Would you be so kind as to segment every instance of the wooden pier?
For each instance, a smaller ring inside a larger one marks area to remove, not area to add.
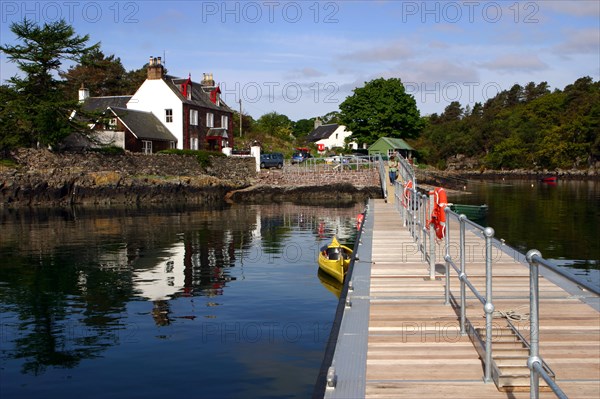
[[[371,215],[374,219],[370,294],[371,298],[366,375],[366,398],[426,397],[463,398],[529,398],[529,392],[501,392],[493,382],[484,383],[482,362],[469,337],[461,334],[457,312],[453,307],[444,304],[444,269],[441,263],[436,264],[436,281],[430,280],[428,267],[407,229],[397,229],[401,218],[394,206],[377,200]],[[555,380],[570,398],[598,398],[600,394],[600,315],[596,310],[544,278],[540,278],[540,354],[556,375]],[[494,263],[493,291],[495,308],[502,311],[515,310],[519,313],[529,313],[529,270],[520,263],[506,257]],[[481,246],[476,244],[470,247],[471,257],[467,272],[480,292],[485,292],[485,268]],[[473,295],[468,295],[468,318],[485,326],[483,307]],[[505,361],[523,368],[516,371],[528,374],[525,357],[507,356]],[[527,334],[528,320],[515,323]],[[539,397],[556,397],[552,392],[542,392]],[[498,346],[503,345],[501,335],[492,342]],[[457,278],[451,280],[455,293],[458,289]],[[443,259],[439,244],[436,258]],[[503,325],[500,318],[496,324]]]
[[[454,271],[450,272],[452,292],[450,303],[445,305],[445,265],[442,245],[437,243],[435,280],[431,280],[428,266],[408,230],[402,227],[401,217],[394,204],[375,199],[370,204],[368,218],[373,218],[372,230],[364,236],[362,245],[371,245],[368,293],[361,296],[367,305],[356,309],[347,309],[344,313],[359,311],[368,313],[368,326],[363,327],[366,337],[366,355],[355,356],[357,362],[365,361],[364,374],[354,376],[358,381],[348,382],[337,367],[337,388],[327,388],[324,397],[347,397],[351,385],[357,397],[378,398],[529,398],[528,349],[507,330],[505,318],[500,314],[494,320],[494,338],[492,342],[494,361],[494,380],[484,381],[484,366],[476,347],[468,334],[461,334],[457,305],[460,292],[459,281]],[[569,398],[600,398],[600,316],[597,296],[591,293],[583,294],[597,309],[582,301],[583,297],[567,291],[546,278],[539,277],[540,356],[555,374],[555,381]],[[506,254],[498,254],[493,264],[493,302],[496,310],[503,312],[514,311],[516,319],[529,314],[529,268]],[[467,274],[477,290],[486,295],[484,251],[474,234],[468,253]],[[476,327],[485,327],[485,313],[479,300],[467,289],[467,319]],[[529,340],[529,320],[512,320],[513,324],[525,338]],[[344,335],[342,330],[341,339],[346,345],[338,345],[336,351],[347,353],[350,341],[361,332]],[[556,398],[540,378],[540,398]],[[368,260],[362,257],[357,269]],[[359,279],[353,285],[359,287]]]

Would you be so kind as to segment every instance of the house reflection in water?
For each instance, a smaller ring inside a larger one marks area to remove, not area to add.
[[[221,242],[213,242],[209,245],[194,239],[193,234],[185,236],[184,242],[179,242],[155,257],[138,257],[131,263],[133,267],[133,285],[136,295],[153,302],[152,316],[158,326],[168,325],[172,322],[169,300],[181,297],[206,296],[210,297],[222,295],[225,284],[236,279],[229,275],[228,269],[235,264],[235,255],[233,241],[229,235],[224,232]],[[187,318],[195,318],[195,316],[180,316]],[[148,265],[148,260],[154,264]]]

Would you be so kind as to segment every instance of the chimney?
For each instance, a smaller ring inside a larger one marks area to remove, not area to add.
[[[314,122],[314,129],[316,129],[322,125],[322,122],[319,117],[317,117]]]
[[[147,79],[151,80],[155,80],[162,79],[164,74],[164,66],[163,68],[161,57],[156,58],[151,56],[149,62],[147,72]]]
[[[204,86],[213,87],[215,86],[215,82],[213,78],[213,74],[211,73],[203,73],[203,78],[202,85]]]
[[[85,88],[83,82],[79,90],[79,102],[81,103],[85,101],[86,99],[90,97],[89,89]]]

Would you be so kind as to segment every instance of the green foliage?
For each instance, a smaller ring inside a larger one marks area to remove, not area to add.
[[[214,151],[198,150],[193,150],[169,149],[158,152],[161,154],[172,154],[190,156],[194,156],[197,160],[200,165],[205,168],[211,165],[210,157],[218,157],[220,156],[225,157],[224,153]]]
[[[549,169],[579,167],[587,167],[600,160],[600,82],[594,82],[590,77],[584,77],[562,90],[549,91],[547,82],[536,84],[532,82],[524,86],[514,85],[510,90],[501,92],[482,106],[478,103],[463,112],[459,103],[452,102],[441,115],[434,114],[427,118],[423,132],[414,144],[423,155],[425,162],[434,165],[444,165],[447,159],[459,154],[482,159],[482,166],[495,169],[534,168]]]
[[[77,98],[65,99],[62,89],[62,82],[54,78],[65,60],[76,61],[96,50],[98,45],[87,47],[88,36],[76,36],[74,30],[64,20],[40,26],[26,18],[22,23],[14,23],[9,27],[21,43],[16,45],[1,45],[0,50],[6,54],[9,61],[16,63],[23,76],[15,76],[8,80],[9,86],[2,89],[3,101],[8,94],[12,98],[0,109],[0,118],[4,121],[10,119],[9,126],[0,127],[0,144],[4,150],[11,146],[21,145],[36,146],[53,146],[75,130],[84,129],[71,116],[73,111],[78,109]]]
[[[304,139],[314,128],[315,117],[308,119],[301,119],[295,122],[292,122],[292,127],[293,135],[298,139]]]
[[[95,49],[82,57],[80,63],[69,68],[68,72],[62,72],[58,75],[65,80],[63,88],[66,98],[78,98],[78,90],[83,84],[89,91],[92,96],[104,96],[121,95],[128,93],[125,89],[125,78],[126,72],[120,60],[113,55],[107,56],[99,49]]]
[[[256,121],[256,130],[260,133],[285,139],[291,139],[292,135],[292,121],[285,115],[273,111],[263,115]]]
[[[422,129],[422,121],[414,97],[406,93],[404,86],[400,79],[395,78],[387,79],[379,78],[366,83],[364,87],[355,89],[353,95],[345,99],[340,106],[340,120],[352,133],[352,139],[360,143],[372,143],[381,137],[408,138],[416,138]]]

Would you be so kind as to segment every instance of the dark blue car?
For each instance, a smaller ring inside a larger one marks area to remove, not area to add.
[[[267,168],[271,168],[275,167],[281,169],[283,166],[284,161],[283,154],[279,153],[265,153],[260,155],[260,168],[262,169]]]

